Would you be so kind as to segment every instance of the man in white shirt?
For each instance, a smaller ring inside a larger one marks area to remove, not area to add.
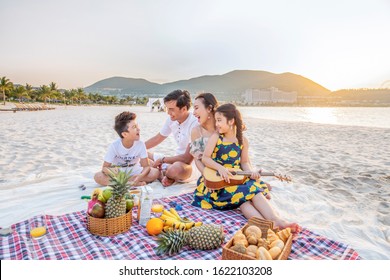
[[[146,148],[150,149],[158,145],[163,141],[171,134],[172,134],[177,145],[175,152],[175,156],[166,156],[156,153],[153,154],[149,153],[149,157],[154,161],[154,167],[166,168],[166,172],[161,181],[164,187],[169,186],[176,181],[182,182],[187,180],[191,177],[193,170],[191,163],[193,159],[192,155],[189,152],[189,145],[191,138],[191,132],[192,128],[198,125],[198,120],[189,111],[191,104],[191,100],[189,92],[185,90],[175,90],[167,95],[164,99],[164,103],[169,116],[159,133],[145,142]]]

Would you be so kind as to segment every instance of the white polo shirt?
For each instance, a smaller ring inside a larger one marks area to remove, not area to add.
[[[198,125],[198,119],[190,112],[189,115],[185,121],[181,124],[177,121],[172,121],[168,115],[168,117],[164,125],[160,131],[160,134],[167,137],[172,133],[174,139],[177,144],[177,147],[175,151],[176,155],[184,154],[188,144],[191,142],[191,134],[192,128]]]

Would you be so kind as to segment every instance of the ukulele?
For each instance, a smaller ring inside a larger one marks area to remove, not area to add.
[[[238,185],[243,184],[247,177],[250,177],[252,173],[247,171],[244,171],[237,169],[237,171],[229,171],[233,176],[229,177],[230,183],[226,182],[225,180],[221,178],[217,170],[212,169],[206,166],[203,171],[204,182],[206,187],[212,190],[216,190],[221,189],[228,186]],[[285,175],[276,174],[272,172],[266,172],[259,170],[258,173],[262,176],[272,176],[282,181],[290,182],[291,178]]]

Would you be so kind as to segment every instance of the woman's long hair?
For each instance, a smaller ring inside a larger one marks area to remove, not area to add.
[[[229,103],[219,106],[215,111],[220,113],[229,121],[233,119],[234,119],[235,124],[236,128],[236,136],[240,145],[244,144],[243,143],[243,130],[245,130],[245,127],[242,120],[241,114],[234,104]]]

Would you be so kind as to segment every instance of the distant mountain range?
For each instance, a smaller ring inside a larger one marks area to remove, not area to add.
[[[176,89],[186,89],[193,95],[202,92],[212,92],[219,100],[237,100],[245,90],[252,88],[255,89],[263,89],[275,87],[283,91],[290,92],[295,91],[300,96],[328,96],[331,92],[324,87],[305,77],[292,73],[285,73],[279,74],[263,71],[241,70],[237,70],[221,75],[210,75],[198,77],[187,80],[182,80],[169,83],[161,84],[150,82],[144,79],[139,79],[119,77],[108,78],[97,82],[85,88],[85,92],[90,92],[114,95],[137,95],[162,96]]]

